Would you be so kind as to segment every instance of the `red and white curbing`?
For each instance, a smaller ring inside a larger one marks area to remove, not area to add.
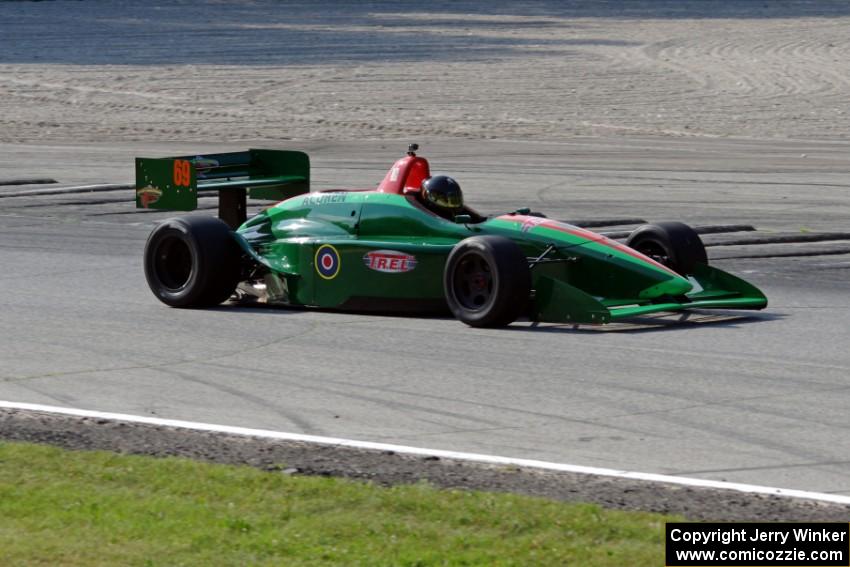
[[[703,479],[574,465],[527,459],[423,448],[407,446],[274,431],[132,415],[16,402],[0,401],[0,409],[15,409],[169,427],[298,442],[392,452],[405,454],[538,469],[678,485],[811,500],[841,504],[850,504],[849,496]]]

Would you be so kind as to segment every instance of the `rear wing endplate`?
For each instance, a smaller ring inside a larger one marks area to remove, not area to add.
[[[135,163],[137,208],[189,211],[197,208],[199,194],[209,191],[218,193],[219,218],[235,229],[246,220],[246,198],[280,201],[309,191],[309,159],[306,153],[296,151],[251,149],[247,151],[166,158],[136,158]]]

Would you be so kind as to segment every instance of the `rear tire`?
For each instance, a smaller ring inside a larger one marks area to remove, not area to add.
[[[502,327],[510,324],[527,311],[531,287],[531,275],[527,259],[519,246],[509,239],[497,236],[475,236],[459,242],[449,255],[444,271],[444,292],[448,306],[456,318],[470,326],[479,327]]]
[[[693,273],[695,264],[709,264],[705,248],[698,234],[689,226],[680,222],[665,222],[661,223],[643,225],[634,230],[626,241],[627,245],[680,274],[685,276]]]
[[[144,255],[144,268],[147,281],[151,290],[158,299],[169,306],[187,308],[212,306],[222,303],[233,293],[239,280],[241,252],[227,225],[217,218],[200,216],[170,218],[154,229],[147,240]]]

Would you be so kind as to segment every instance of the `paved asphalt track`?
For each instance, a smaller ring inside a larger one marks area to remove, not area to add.
[[[161,214],[134,211],[130,190],[41,195],[43,189],[91,183],[130,183],[133,156],[234,148],[217,146],[0,146],[0,178],[54,177],[59,185],[0,185],[0,399],[429,447],[849,494],[850,317],[850,240],[840,234],[821,242],[720,245],[734,241],[788,240],[846,229],[850,146],[840,143],[586,138],[567,143],[420,141],[434,171],[452,172],[463,185],[469,203],[487,213],[529,205],[556,218],[617,224],[618,219],[681,220],[697,226],[751,224],[758,230],[705,236],[715,263],[760,285],[770,297],[769,309],[742,317],[675,322],[647,319],[611,332],[522,322],[504,330],[474,330],[446,317],[412,318],[228,306],[206,310],[174,310],[161,305],[147,289],[141,267],[144,239]],[[315,188],[374,185],[407,144],[390,142],[294,144],[312,154]]]

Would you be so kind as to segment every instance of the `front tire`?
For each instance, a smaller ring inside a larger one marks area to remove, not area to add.
[[[625,244],[682,275],[686,276],[693,273],[696,264],[708,264],[707,256],[703,242],[696,231],[686,224],[679,222],[665,222],[661,223],[643,225],[632,231]]]
[[[240,276],[240,250],[227,225],[217,218],[200,216],[169,218],[152,231],[145,246],[144,261],[145,276],[151,290],[158,299],[169,306],[187,308],[212,306],[222,303],[234,292]]]
[[[510,324],[527,310],[531,287],[531,275],[526,256],[517,244],[506,238],[495,236],[476,236],[464,240],[457,244],[448,257],[443,278],[445,296],[448,306],[456,318],[470,326],[479,327],[502,327]]]

